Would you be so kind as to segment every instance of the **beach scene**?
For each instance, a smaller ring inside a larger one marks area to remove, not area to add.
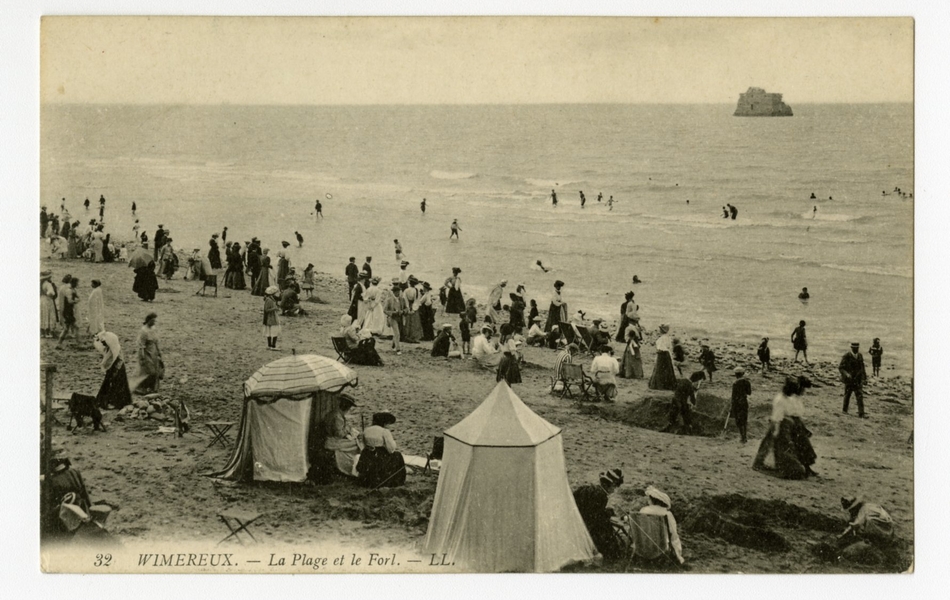
[[[435,89],[432,103],[402,86],[308,102],[288,91],[289,102],[237,95],[227,102],[161,95],[96,97],[57,51],[46,54],[40,119],[42,451],[46,482],[80,470],[89,501],[64,525],[61,493],[41,506],[45,570],[88,573],[88,558],[109,548],[120,572],[171,572],[164,554],[207,551],[216,544],[239,550],[240,565],[185,565],[181,572],[355,572],[896,573],[914,570],[914,112],[911,62],[894,68],[910,77],[823,90],[751,60],[746,75],[714,93],[563,95],[546,102],[528,92],[462,103]],[[160,24],[191,40],[210,22],[77,20],[46,20],[45,40],[61,40],[78,23],[148,35]],[[345,35],[341,19],[283,25],[290,40],[327,31],[341,57],[380,26],[376,21]],[[692,22],[671,24],[697,46],[670,50],[670,70],[729,27],[717,19],[705,34]],[[780,116],[742,115],[740,94],[759,86],[784,98]],[[268,370],[300,362],[315,380],[255,395]],[[913,23],[899,19],[857,20],[904,50],[912,42]],[[774,30],[764,21],[742,24],[727,51]],[[564,21],[500,19],[499,28],[560,28]],[[640,20],[607,20],[616,40],[647,26]],[[562,367],[565,356],[587,375],[573,392]],[[494,39],[488,22],[472,22],[473,48]],[[392,47],[410,57],[417,49],[401,44],[423,25],[411,21]],[[344,566],[312,560],[331,551],[354,557]],[[346,474],[339,462],[352,443],[359,458]],[[847,49],[851,20],[840,21],[836,44]],[[369,488],[360,462],[385,471]],[[805,20],[780,35],[832,26]],[[235,18],[218,25],[265,32]],[[536,303],[539,333],[531,333],[530,304]],[[143,545],[155,549],[155,565],[141,558]],[[829,48],[829,75],[843,58]],[[106,68],[90,58],[80,75]],[[659,514],[659,534],[643,529]],[[453,309],[455,293],[473,308]],[[175,69],[155,67],[163,82]],[[445,21],[445,38],[461,25]],[[560,79],[545,92],[571,86]],[[474,360],[462,342],[471,335]],[[399,452],[376,439],[394,439]]]

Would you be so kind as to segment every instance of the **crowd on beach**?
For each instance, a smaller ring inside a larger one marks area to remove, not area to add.
[[[554,280],[544,315],[524,284],[509,285],[508,279],[499,280],[482,303],[464,292],[461,267],[454,267],[442,282],[433,283],[416,278],[398,239],[393,240],[399,268],[385,277],[367,255],[360,268],[354,255],[343,268],[349,302],[332,342],[341,360],[358,365],[384,367],[383,346],[398,357],[408,345],[428,344],[433,358],[468,360],[511,386],[520,385],[526,345],[554,351],[551,392],[562,396],[578,385],[590,401],[615,402],[620,391],[618,379],[645,379],[642,352],[648,338],[633,291],[626,292],[615,324],[568,307],[564,280]],[[315,296],[315,264],[309,263],[299,273],[291,261],[288,241],[281,241],[274,263],[270,248],[255,236],[243,242],[228,239],[228,227],[211,235],[206,249],[183,254],[176,248],[170,230],[160,223],[151,239],[135,218],[132,243],[118,244],[105,229],[105,197],[100,197],[99,219],[90,219],[86,227],[71,217],[63,201],[59,214],[50,214],[44,205],[40,214],[41,237],[49,242],[52,258],[127,263],[134,272],[132,290],[143,302],[153,302],[161,279],[172,280],[185,264],[184,278],[201,284],[195,293],[217,292],[220,274],[223,287],[262,299],[261,328],[269,350],[278,351],[281,329],[308,315],[301,302]],[[132,393],[156,393],[165,371],[155,327],[159,314],[149,310],[136,340],[138,372],[129,378],[118,338],[107,330],[101,283],[94,279],[86,303],[85,333],[79,330],[80,281],[67,274],[57,287],[50,269],[40,273],[41,337],[58,337],[58,349],[70,335],[80,343],[92,342],[102,356],[103,381],[97,396],[85,408],[99,430],[102,408],[121,408],[132,401]],[[339,471],[370,487],[401,485],[405,480],[405,465],[389,429],[397,417],[389,413],[374,413],[372,426],[355,433],[346,415],[355,402],[347,399],[328,422],[327,449]],[[773,400],[769,427],[751,467],[791,480],[812,477],[818,456],[803,418],[803,397],[812,382],[803,375],[787,378]],[[718,372],[717,357],[706,339],[695,358],[688,356],[680,339],[666,322],[654,331],[655,362],[647,384],[650,390],[671,391],[668,432],[695,434],[691,408],[696,406],[696,392]],[[621,469],[603,471],[598,482],[574,491],[578,507],[600,552],[609,557],[624,553],[623,524],[606,508],[609,495],[624,481]],[[842,413],[848,413],[852,395],[860,418],[866,418],[863,389],[868,377],[859,343],[854,342],[838,363],[844,390]],[[734,421],[742,443],[746,443],[751,384],[742,368],[735,368],[729,417]],[[856,519],[848,530],[851,537],[871,526],[892,531],[886,511],[878,505],[852,498],[842,504]],[[677,562],[684,561],[669,496],[653,486],[647,489],[648,511],[669,520]],[[803,319],[790,336],[797,364],[800,352],[808,366],[806,324]],[[762,372],[771,370],[769,338],[762,338],[756,353]],[[883,349],[876,337],[870,351],[874,376],[879,376]],[[451,225],[450,239],[458,241],[460,228],[457,219]],[[722,217],[736,219],[737,209],[729,204]],[[353,472],[355,454],[360,454],[361,471]],[[298,249],[304,246],[304,236],[294,231]],[[774,456],[775,468],[765,467],[768,455]],[[615,358],[615,344],[620,344],[620,359]],[[323,218],[319,200],[314,212]],[[807,287],[798,298],[808,301]],[[701,368],[689,369],[694,360]],[[632,284],[643,283],[634,275]]]

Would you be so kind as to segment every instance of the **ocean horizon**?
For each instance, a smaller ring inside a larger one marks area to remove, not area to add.
[[[464,291],[485,302],[489,289],[502,279],[523,284],[544,311],[554,279],[566,281],[564,295],[571,308],[616,321],[624,292],[634,290],[647,329],[668,321],[677,335],[753,345],[768,335],[775,356],[792,355],[789,334],[801,318],[808,322],[811,359],[835,360],[853,339],[866,350],[874,336],[883,340],[885,372],[910,374],[913,360],[913,201],[891,191],[914,192],[913,103],[812,104],[791,101],[793,118],[733,118],[734,104],[314,105],[104,105],[48,104],[41,107],[41,200],[54,212],[64,196],[73,219],[84,220],[83,199],[89,197],[95,211],[99,194],[107,197],[106,230],[119,240],[131,238],[133,200],[150,239],[159,222],[171,230],[177,249],[207,248],[209,237],[227,225],[230,240],[260,239],[276,254],[282,240],[291,241],[290,258],[299,271],[310,261],[320,270],[342,277],[347,257],[373,255],[374,272],[388,278],[398,274],[392,240],[398,237],[411,263],[410,271],[437,288],[456,266],[463,268]],[[448,241],[450,221],[458,219],[462,229],[460,242]],[[726,202],[740,209],[736,220],[720,218]],[[311,213],[319,197],[326,219],[317,221]],[[555,270],[546,274],[530,267],[537,259]],[[808,286],[812,299],[805,305],[796,298]],[[306,237],[303,248],[295,248],[294,231]],[[551,189],[558,191],[559,207],[551,207]],[[423,217],[418,205],[424,196],[429,208]],[[645,283],[631,286],[634,273]],[[588,199],[581,209],[579,191]]]

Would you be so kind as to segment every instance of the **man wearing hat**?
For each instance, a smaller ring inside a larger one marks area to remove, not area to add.
[[[490,341],[495,330],[488,324],[484,324],[479,335],[472,340],[472,358],[476,360],[479,365],[484,368],[496,368],[499,364],[503,356],[496,342]]]
[[[407,283],[410,275],[410,273],[406,270],[410,263],[404,260],[400,262],[399,283]]]
[[[529,328],[527,333],[526,340],[527,345],[538,345],[544,347],[546,340],[546,336],[540,325],[540,319],[537,315],[530,318]]]
[[[368,255],[365,259],[364,265],[362,267],[362,271],[367,273],[370,280],[373,278],[372,273],[372,269],[371,265],[372,257]]]
[[[863,356],[859,351],[859,342],[852,342],[850,346],[850,352],[844,354],[839,364],[839,370],[842,381],[845,386],[842,413],[848,412],[851,395],[855,396],[858,408],[858,417],[866,418],[863,399],[863,386],[867,379]]]
[[[590,349],[592,353],[599,353],[602,348],[610,344],[611,337],[609,332],[609,328],[606,323],[599,319],[595,319],[593,323],[595,327],[591,334],[591,347]]]
[[[353,289],[357,283],[360,271],[355,263],[356,259],[355,257],[349,257],[349,261],[345,268],[345,274],[348,284],[348,298],[352,299]]]
[[[646,514],[660,516],[666,518],[670,535],[670,543],[679,564],[683,564],[685,561],[682,555],[682,546],[681,541],[678,535],[677,526],[675,518],[670,511],[671,505],[671,500],[669,496],[652,485],[646,488],[645,494],[650,504],[644,507],[640,510],[640,514]]]
[[[452,342],[455,342],[455,338],[452,332],[452,325],[448,323],[443,324],[439,333],[435,338],[431,351],[431,357],[448,357],[451,347]]]
[[[751,384],[744,376],[744,369],[738,366],[735,370],[735,375],[736,379],[732,386],[731,409],[731,414],[734,419],[743,444],[747,442],[748,397],[750,396],[752,391]]]
[[[153,240],[154,250],[153,248],[154,256],[154,261],[158,264],[158,258],[159,252],[164,244],[166,235],[163,228],[163,224],[158,224]]]
[[[688,435],[693,431],[690,404],[695,407],[696,402],[695,391],[699,389],[705,377],[704,371],[696,371],[687,379],[683,378],[677,379],[673,391],[673,396],[670,407],[669,424],[661,431],[666,432],[673,431],[677,426],[678,417],[682,416],[683,428]]]
[[[606,558],[611,559],[622,558],[626,553],[627,545],[616,533],[612,519],[615,514],[613,508],[608,508],[609,496],[624,483],[623,473],[621,469],[612,469],[599,474],[599,484],[587,484],[579,487],[572,493],[579,512],[598,551]]]

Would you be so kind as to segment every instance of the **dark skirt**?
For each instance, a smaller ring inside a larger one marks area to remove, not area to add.
[[[648,388],[655,390],[673,390],[676,382],[676,378],[671,357],[669,353],[665,352],[657,352],[657,356],[653,373],[648,383]]]
[[[243,269],[238,267],[227,272],[225,278],[225,287],[230,288],[228,289],[242,290],[246,288],[246,284],[244,276]]]
[[[404,338],[402,341],[409,343],[417,343],[421,341],[423,334],[421,319],[419,312],[410,312],[405,318],[405,325]]]
[[[209,250],[208,255],[209,262],[212,269],[220,269],[222,266],[219,250],[216,247]]]
[[[259,275],[256,280],[252,291],[252,295],[259,296],[263,296],[265,291],[270,285],[270,269],[261,269]]]
[[[143,300],[154,300],[156,292],[158,288],[158,281],[154,271],[154,266],[150,267],[140,267],[135,270],[135,279],[133,285],[133,291]]]
[[[625,333],[627,328],[631,322],[629,318],[624,314],[621,319],[620,325],[617,333],[614,338],[616,342],[625,342],[626,340]]]
[[[96,398],[97,398],[97,405],[101,408],[112,408],[119,409],[131,403],[132,401],[125,364],[122,359],[117,359],[106,373]]]
[[[642,379],[644,375],[639,349],[633,352],[628,347],[624,353],[619,376],[628,379]]]
[[[422,330],[422,341],[431,341],[435,339],[435,334],[433,326],[435,318],[435,310],[430,306],[424,304],[420,306],[418,313],[420,317]]]
[[[461,314],[465,312],[465,305],[463,296],[460,290],[453,288],[448,290],[446,306],[445,307],[445,312],[451,314]]]
[[[780,425],[778,434],[774,439],[773,448],[776,468],[780,476],[786,479],[803,479],[806,475],[806,467],[814,463],[814,456],[809,458],[808,453],[799,456],[800,451],[806,448],[810,450],[810,455],[815,454],[808,440],[801,441],[803,425],[800,425],[800,419],[784,418]]]
[[[389,453],[385,447],[372,448],[366,447],[361,452],[357,466],[358,480],[361,485],[371,488],[384,487],[397,487],[405,484],[406,476],[406,469],[404,459],[400,452]]]
[[[349,362],[353,364],[369,366],[383,366],[383,362],[375,349],[375,339],[371,338],[360,341],[356,348],[351,350]]]
[[[63,301],[63,323],[67,326],[75,325],[76,321],[75,314],[74,303]]]
[[[552,303],[549,307],[547,318],[544,329],[545,332],[556,331],[559,329],[559,324],[561,321],[561,308]]]

